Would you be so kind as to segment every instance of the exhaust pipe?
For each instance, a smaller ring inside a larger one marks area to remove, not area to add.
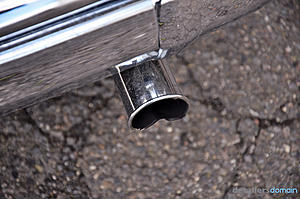
[[[176,84],[175,79],[166,63],[161,60],[148,60],[148,61],[138,64],[131,68],[122,70],[122,66],[116,66],[114,73],[113,78],[117,86],[128,115],[128,126],[133,129],[143,130],[149,127],[161,119],[165,119],[171,121],[183,118],[185,116],[189,106],[186,97],[182,95]]]

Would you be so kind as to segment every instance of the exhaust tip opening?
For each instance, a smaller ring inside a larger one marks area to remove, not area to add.
[[[169,121],[172,121],[177,120],[182,118],[186,115],[189,106],[185,97],[181,96],[162,96],[164,97],[160,97],[148,102],[148,103],[144,104],[135,111],[130,117],[129,122],[129,126],[135,129],[143,130],[151,126],[155,123],[161,119],[165,119]]]

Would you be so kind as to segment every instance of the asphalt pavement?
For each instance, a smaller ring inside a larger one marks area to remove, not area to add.
[[[299,0],[277,0],[270,3],[261,9],[200,38],[176,56],[169,58],[169,63],[183,92],[190,99],[190,110],[185,118],[174,122],[160,121],[144,132],[130,131],[127,126],[127,118],[125,110],[111,78],[104,79],[93,84],[9,115],[0,119],[0,199],[35,199],[46,198],[69,199],[101,198],[110,199],[156,199],[181,198],[185,199],[208,198],[232,199],[255,198],[300,198],[299,194],[270,193],[270,188],[296,188],[300,191],[300,6]]]

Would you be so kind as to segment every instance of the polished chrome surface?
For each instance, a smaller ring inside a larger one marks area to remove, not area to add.
[[[185,116],[188,108],[187,99],[181,93],[179,88],[177,87],[175,79],[168,66],[161,60],[157,60],[157,58],[153,58],[152,60],[145,61],[141,63],[137,63],[133,62],[131,68],[122,71],[122,67],[127,67],[127,65],[123,66],[115,66],[115,72],[112,68],[113,77],[121,96],[124,105],[128,115],[128,124],[130,128],[142,130],[148,128],[160,119],[165,119],[169,121],[180,119]]]
[[[55,17],[87,5],[98,0],[27,0],[23,1],[9,0],[10,1],[5,0],[0,2],[0,35],[2,36],[22,29],[27,27]],[[102,0],[98,2],[108,1],[106,0]]]
[[[104,0],[97,2],[84,7],[50,19],[38,24],[31,26],[25,28],[0,37],[0,50],[7,48],[20,43],[25,42],[30,40],[56,31],[79,23],[86,19],[91,18],[104,13],[115,9],[129,2],[128,0],[121,2],[116,2],[112,4],[107,4],[112,0]],[[0,17],[1,19],[1,14]]]
[[[161,5],[165,4],[176,1],[174,0],[162,0],[160,1]]]
[[[270,0],[237,1],[227,0],[222,1],[212,0],[212,2],[195,0],[133,0],[120,7],[114,7],[113,5],[122,2],[117,0],[66,0],[72,3],[45,12],[0,29],[0,40],[2,63],[0,67],[0,115],[6,114],[20,108],[54,97],[71,90],[96,81],[110,74],[107,69],[138,56],[143,55],[161,48],[168,49],[168,56],[175,53],[200,34],[208,32],[261,6]],[[79,27],[82,23],[88,23],[113,11],[123,10],[124,7],[130,7],[135,3],[144,3],[148,7],[147,11],[137,14],[133,16],[99,28],[92,31],[75,36],[68,40],[61,40],[57,33],[62,33],[73,26]],[[6,2],[6,6],[1,6],[0,16],[30,3],[26,0],[18,1],[12,0],[2,1],[0,3]],[[26,48],[30,50],[29,44],[38,45],[35,41],[53,38],[57,35],[58,41],[54,40],[54,44],[42,46],[33,52],[20,51]],[[220,11],[224,10],[227,14],[223,16]],[[8,56],[17,53],[15,58]],[[91,14],[88,19],[83,16]],[[114,9],[106,9],[112,5]],[[102,4],[96,7],[94,3]],[[99,14],[93,15],[96,10]],[[7,6],[7,1],[12,5]],[[15,48],[16,52],[10,50]],[[131,61],[139,61],[135,59]]]
[[[0,32],[0,55],[0,115],[48,98],[52,96],[97,80],[108,75],[107,70],[111,67],[137,56],[159,49],[158,36],[158,29],[157,14],[152,0],[102,0],[65,14],[5,35],[1,30]]]
[[[169,50],[162,49],[158,49],[160,50],[148,52],[133,58],[127,61],[121,63],[115,66],[116,67],[118,67],[120,71],[123,71],[142,63],[151,60],[158,59],[162,59],[167,55],[168,51]]]
[[[16,8],[20,6],[25,5],[36,1],[38,0],[21,0],[23,1],[15,0],[1,0],[0,3],[0,12],[2,12],[12,9]]]
[[[10,10],[5,12],[0,15],[0,29],[4,28],[10,25],[12,25],[16,23],[37,15],[48,10],[54,9],[56,7],[60,6],[61,2],[57,0],[44,0],[40,1],[28,2],[28,4],[21,4],[18,6]]]
[[[188,102],[188,98],[180,94],[168,94],[170,95],[166,95],[159,97],[155,98],[143,104],[139,107],[132,113],[128,119],[128,126],[132,129],[136,129],[136,127],[133,126],[133,122],[135,118],[140,117],[144,117],[144,114],[140,115],[142,111],[150,106],[163,101],[168,101],[165,105],[166,108],[167,106],[167,110],[175,109],[179,110],[179,114],[175,116],[177,117],[171,117],[163,118],[165,117],[159,118],[159,117],[154,120],[149,124],[147,126],[138,128],[137,129],[142,130],[144,130],[148,128],[159,120],[161,119],[165,119],[169,121],[173,121],[184,118],[189,106]],[[168,103],[170,106],[170,103],[174,103],[175,102],[176,103],[175,106],[172,106],[168,107]],[[178,106],[178,103],[175,101],[179,101],[181,106]]]
[[[147,11],[153,7],[150,1],[146,0],[133,3],[127,6],[122,7],[116,10],[112,10],[133,1],[127,0],[124,1],[119,1],[113,4],[107,5],[101,8],[92,11],[88,11],[93,7],[97,7],[104,2],[98,2],[83,9],[52,20],[38,26],[34,29],[28,30],[26,31],[33,31],[33,33],[18,38],[17,32],[12,36],[8,35],[2,39],[2,45],[0,45],[0,50],[8,48],[8,49],[0,53],[0,64],[2,64],[34,53],[56,45],[83,35],[117,22],[134,16]],[[73,15],[77,14],[79,15],[65,21],[63,19]],[[102,13],[107,12],[106,14],[98,16],[97,15]],[[60,23],[55,24],[55,21],[59,22],[64,21]],[[9,36],[14,38],[9,40]],[[54,25],[47,27],[52,23]],[[68,27],[70,24],[74,24],[72,26]],[[24,30],[19,33],[20,36]],[[11,46],[16,46],[12,48],[9,48]],[[87,9],[86,13],[83,12]],[[38,30],[36,32],[32,30]],[[90,18],[92,19],[85,21]],[[22,45],[17,45],[19,43]],[[110,12],[106,11],[110,10]]]

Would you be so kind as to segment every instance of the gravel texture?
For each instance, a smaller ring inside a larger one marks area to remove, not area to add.
[[[300,198],[297,194],[290,195],[263,193],[233,193],[236,188],[253,188],[292,187],[300,189],[300,71],[300,2],[295,0],[277,0],[267,5],[262,9],[201,38],[175,57],[171,57],[169,61],[179,85],[190,100],[190,111],[183,120],[172,122],[161,121],[142,133],[128,130],[126,123],[126,114],[115,88],[113,81],[109,78],[2,118],[0,124],[0,198],[15,199],[55,198],[59,199],[76,198],[142,199],[159,198],[182,198],[186,199],[207,198],[233,199],[246,198],[282,198],[286,196],[293,198]]]

